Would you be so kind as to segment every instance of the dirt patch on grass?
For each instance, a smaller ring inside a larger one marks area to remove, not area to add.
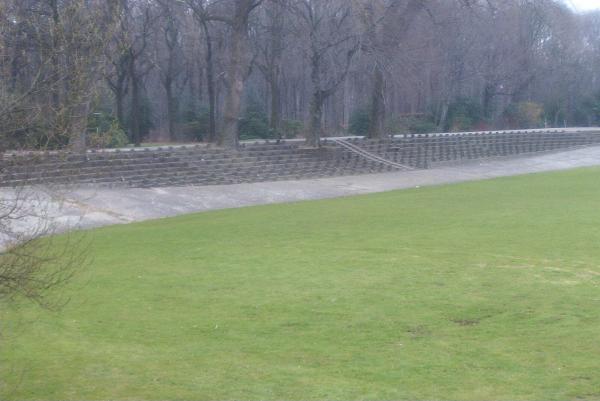
[[[481,320],[482,319],[452,319],[451,321],[456,324],[466,327],[471,326],[475,326],[479,324]]]

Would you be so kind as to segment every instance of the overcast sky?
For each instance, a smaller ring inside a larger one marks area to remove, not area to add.
[[[584,11],[596,9],[600,9],[600,0],[570,0],[574,7],[575,7],[580,11]]]

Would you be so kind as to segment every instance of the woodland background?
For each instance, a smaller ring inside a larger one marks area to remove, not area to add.
[[[380,137],[393,133],[403,133],[597,125],[600,121],[600,13],[578,14],[561,2],[552,0],[0,0],[0,151],[17,148],[112,147],[145,142],[212,142],[234,147],[240,139],[306,137],[309,145],[318,146],[319,136],[352,134]]]

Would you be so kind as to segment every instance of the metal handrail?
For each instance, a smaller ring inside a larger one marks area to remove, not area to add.
[[[397,163],[379,156],[368,151],[356,145],[350,143],[345,140],[341,139],[332,139],[331,141],[341,146],[362,157],[371,161],[399,169],[406,170],[413,170],[415,168],[398,163]]]

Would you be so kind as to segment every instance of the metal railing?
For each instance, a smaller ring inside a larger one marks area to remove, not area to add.
[[[401,170],[414,170],[414,168],[409,166],[391,161],[368,151],[343,139],[335,139],[331,141],[336,144],[365,159],[387,166],[395,168]]]

